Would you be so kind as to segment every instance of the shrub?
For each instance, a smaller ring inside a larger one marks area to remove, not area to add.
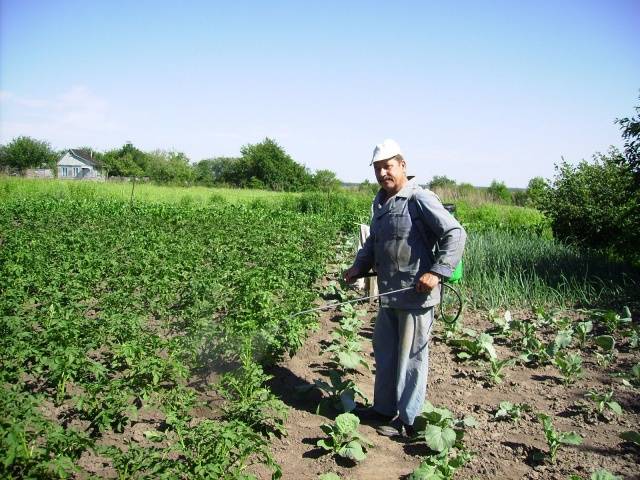
[[[640,246],[637,226],[640,222],[640,190],[634,186],[633,173],[618,150],[613,147],[607,155],[601,154],[594,155],[593,162],[582,161],[576,167],[564,161],[556,167],[556,175],[552,185],[542,201],[542,210],[550,217],[554,234],[562,240],[592,248],[604,250],[627,259],[638,261]]]
[[[500,201],[506,203],[511,203],[511,194],[508,189],[505,183],[493,180],[487,191],[496,201]]]

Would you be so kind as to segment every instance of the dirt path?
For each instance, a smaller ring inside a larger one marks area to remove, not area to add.
[[[564,479],[575,473],[587,479],[597,468],[604,468],[624,478],[640,478],[638,450],[618,437],[619,432],[640,429],[640,407],[636,390],[622,387],[619,379],[614,380],[596,365],[591,355],[583,354],[585,374],[583,378],[569,387],[564,386],[555,367],[550,366],[534,369],[521,366],[509,367],[504,383],[492,387],[483,380],[482,366],[457,362],[451,348],[439,339],[442,325],[436,327],[431,345],[428,399],[435,405],[449,408],[456,416],[473,415],[480,425],[467,433],[466,443],[475,456],[455,477],[463,479]],[[360,431],[374,443],[365,460],[356,465],[322,452],[314,445],[323,434],[319,426],[333,419],[314,413],[321,397],[317,391],[306,394],[297,393],[296,387],[310,384],[316,379],[324,378],[329,355],[323,353],[322,345],[331,340],[331,332],[339,319],[333,314],[324,314],[320,319],[320,326],[295,356],[271,369],[273,390],[290,408],[287,424],[288,437],[273,441],[273,453],[283,472],[283,479],[315,479],[322,473],[335,472],[345,479],[405,479],[418,465],[428,450],[424,442],[409,443],[378,436],[372,426],[361,424]],[[535,412],[545,412],[553,417],[556,428],[576,431],[585,438],[583,445],[561,447],[556,465],[535,463],[532,455],[538,450],[547,451],[542,429],[534,414],[526,414],[519,424],[494,420],[494,414],[500,401],[527,402]],[[584,399],[584,394],[592,387],[604,388],[610,385],[614,388],[615,398],[626,412],[620,417],[588,423],[575,408],[575,402]],[[365,338],[363,345],[370,364],[374,365],[370,340],[376,307],[370,306],[361,335]],[[355,377],[356,384],[372,400],[374,374],[366,372]],[[481,331],[491,325],[478,313],[466,314],[465,326]],[[632,365],[639,361],[637,353],[620,353],[616,360],[616,367]],[[514,355],[507,346],[497,345],[499,359]]]

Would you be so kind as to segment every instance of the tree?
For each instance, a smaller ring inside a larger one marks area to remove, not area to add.
[[[535,207],[540,208],[544,203],[544,197],[548,194],[549,188],[549,184],[544,178],[540,177],[533,177],[529,182],[526,190],[526,194],[528,198],[529,203]]]
[[[608,251],[633,261],[640,260],[639,222],[638,205],[638,189],[635,185],[633,172],[617,149],[612,148],[607,155],[599,154],[594,155],[593,162],[581,161],[576,167],[565,162],[556,166],[556,173],[553,183],[544,198],[542,208],[545,213],[551,218],[553,233],[561,239],[589,247]]]
[[[492,196],[494,200],[503,202],[507,203],[511,203],[511,194],[508,189],[505,183],[493,180],[491,184],[487,189],[487,193]]]
[[[147,171],[149,164],[149,155],[138,149],[129,142],[119,149],[106,152],[102,159],[103,164],[108,176],[140,177],[147,175]]]
[[[29,168],[50,168],[54,169],[57,161],[57,155],[52,149],[49,143],[45,141],[40,141],[27,136],[21,136],[14,139],[0,150],[0,165],[15,169],[22,173]]]
[[[188,157],[182,152],[157,150],[147,155],[148,163],[146,174],[154,181],[160,183],[185,183],[190,181],[193,177],[193,172],[189,163]]]
[[[640,188],[640,106],[636,106],[635,110],[638,116],[630,118],[615,119],[615,123],[621,126],[622,133],[622,137],[625,141],[624,148],[624,161],[633,173],[636,186]]]
[[[308,188],[311,184],[311,176],[305,167],[297,163],[272,139],[266,138],[263,142],[256,144],[247,144],[241,148],[241,158],[233,172],[234,182],[239,186],[266,188],[274,190],[299,191]]]
[[[312,178],[312,184],[314,188],[323,191],[333,191],[339,189],[341,185],[341,183],[334,172],[330,170],[317,170],[314,174]]]
[[[227,183],[232,183],[233,173],[240,158],[230,157],[218,157],[214,158],[201,160],[193,166],[194,174],[194,180],[198,183],[209,186]]]
[[[455,180],[451,179],[446,176],[441,176],[435,175],[429,184],[430,189],[438,188],[455,187],[456,185]]]

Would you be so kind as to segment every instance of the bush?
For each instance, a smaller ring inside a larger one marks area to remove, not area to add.
[[[48,142],[38,140],[25,136],[21,136],[14,139],[5,146],[2,146],[0,150],[0,166],[8,167],[22,172],[29,168],[47,167],[51,168],[55,168],[57,157]]]
[[[500,182],[494,179],[491,184],[487,189],[487,193],[491,195],[495,201],[507,203],[511,203],[511,194],[508,189],[504,182]]]
[[[640,199],[639,190],[635,185],[633,172],[618,149],[612,148],[607,155],[595,154],[592,162],[583,161],[574,166],[564,162],[556,166],[556,175],[552,185],[542,202],[542,209],[551,218],[553,231],[560,239],[588,247],[603,250],[629,260],[638,262],[640,247],[638,228],[640,223],[639,206]]]

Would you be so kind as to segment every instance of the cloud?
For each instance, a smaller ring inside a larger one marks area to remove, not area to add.
[[[119,123],[115,120],[108,101],[95,93],[86,85],[75,85],[52,98],[23,96],[7,91],[0,91],[0,139],[4,143],[19,135],[25,135],[50,141],[56,146],[61,147],[75,146],[87,144],[104,144],[106,139],[121,129]]]

